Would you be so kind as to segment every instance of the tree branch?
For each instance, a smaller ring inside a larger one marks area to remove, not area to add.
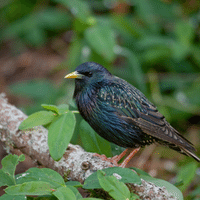
[[[9,104],[5,96],[2,92],[0,95],[0,140],[5,143],[11,153],[15,147],[21,150],[21,152],[29,156],[34,160],[36,160],[41,164],[58,172],[62,175],[65,173],[69,174],[68,176],[73,180],[77,180],[83,183],[85,179],[96,170],[107,168],[113,164],[107,161],[103,161],[92,153],[86,152],[79,146],[70,144],[69,145],[62,159],[57,162],[52,159],[49,153],[47,141],[47,137],[48,131],[44,127],[40,126],[34,128],[26,131],[22,131],[18,130],[19,124],[28,117],[25,114],[14,106]],[[162,200],[167,199],[173,200],[177,198],[172,197],[164,187],[159,187],[155,185],[144,180],[142,180],[142,184],[138,185],[132,184],[132,189],[143,199],[158,199]]]

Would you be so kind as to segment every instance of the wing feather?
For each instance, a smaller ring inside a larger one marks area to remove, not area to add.
[[[184,149],[187,149],[191,151],[195,151],[195,149],[191,143],[180,135],[181,134],[177,131],[168,123],[164,117],[150,101],[145,97],[143,93],[139,91],[139,90],[122,79],[115,77],[114,81],[110,85],[102,87],[99,91],[99,97],[111,107],[115,108],[117,115],[130,124],[131,124],[140,128],[142,132],[154,137],[167,143],[171,143],[175,145],[180,146]]]

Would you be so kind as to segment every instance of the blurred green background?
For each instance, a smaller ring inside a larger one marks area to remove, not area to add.
[[[10,101],[29,115],[41,109],[41,104],[53,104],[57,105],[71,102],[74,85],[73,81],[64,80],[63,77],[81,63],[88,61],[94,61],[103,65],[114,74],[125,79],[139,89],[153,102],[172,125],[194,144],[197,150],[197,155],[200,155],[200,0],[185,1],[177,0],[94,0],[83,1],[79,0],[51,0],[47,1],[37,0],[28,1],[24,0],[7,0],[0,3],[0,81],[1,90],[6,93]],[[192,159],[160,146],[142,152],[135,159],[133,165],[145,170],[153,175],[174,183],[179,181],[186,177],[188,182],[185,187],[178,186],[184,193],[186,199],[200,199],[200,185],[200,169],[198,164]],[[84,139],[76,129],[72,142],[84,145]],[[149,152],[153,152],[144,159],[142,155]]]

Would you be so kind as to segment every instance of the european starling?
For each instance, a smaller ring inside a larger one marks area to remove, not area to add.
[[[65,78],[75,78],[75,86],[74,97],[79,111],[82,116],[99,135],[105,139],[120,146],[127,148],[133,148],[139,150],[140,147],[154,143],[158,143],[166,146],[178,152],[192,157],[200,163],[200,158],[194,154],[195,150],[192,144],[186,139],[166,121],[165,117],[160,113],[158,111],[154,104],[153,104],[146,98],[142,92],[124,80],[111,74],[108,70],[99,64],[92,62],[87,62],[78,66],[75,71],[65,76]],[[129,157],[126,162],[131,159]]]

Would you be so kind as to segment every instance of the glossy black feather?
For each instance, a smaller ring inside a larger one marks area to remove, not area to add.
[[[136,88],[124,80],[112,75],[109,71],[102,66],[96,63],[88,62],[77,67],[76,70],[79,74],[84,75],[81,79],[76,79],[74,96],[81,115],[91,126],[98,134],[107,140],[120,146],[133,148],[147,145],[156,142],[167,146],[181,153],[191,156],[200,162],[200,159],[194,154],[195,149],[191,143],[178,133],[166,120],[163,115],[159,113],[156,107]]]

